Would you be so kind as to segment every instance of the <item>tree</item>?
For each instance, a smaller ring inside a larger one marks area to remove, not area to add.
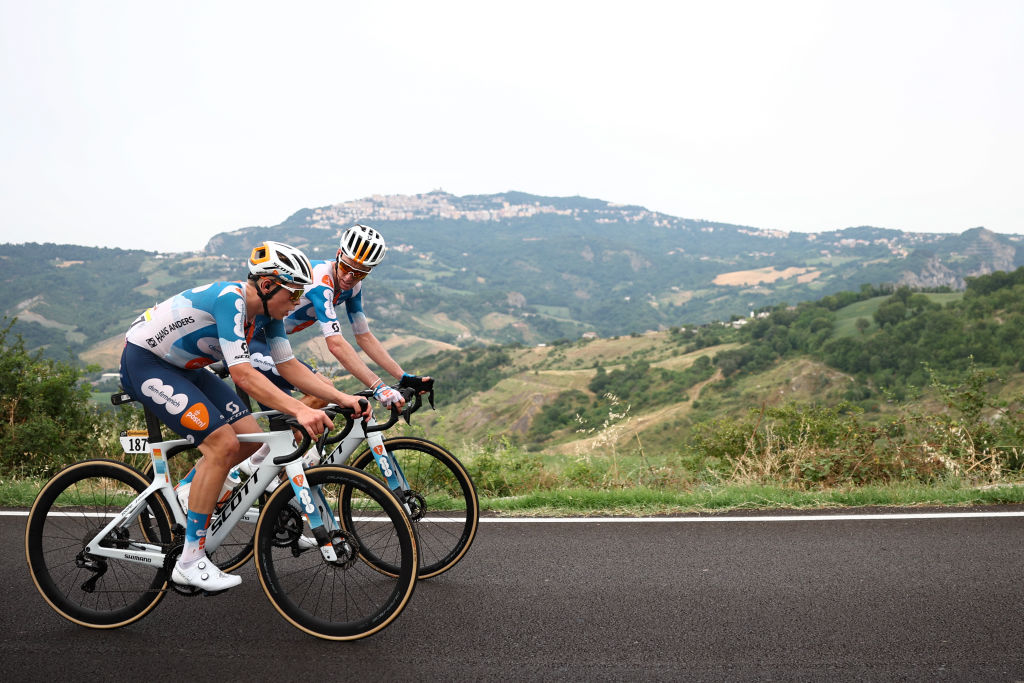
[[[905,319],[906,315],[906,308],[905,304],[897,300],[891,300],[879,306],[874,314],[874,318],[879,327],[883,327],[887,324],[894,325]]]
[[[98,437],[106,432],[97,428],[98,416],[89,402],[90,387],[81,383],[81,372],[71,365],[42,357],[42,352],[27,353],[21,335],[11,335],[11,329],[16,319],[5,319],[0,331],[0,476],[45,475],[58,467],[99,449]]]

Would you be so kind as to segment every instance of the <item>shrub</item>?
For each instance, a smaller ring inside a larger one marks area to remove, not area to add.
[[[10,320],[0,330],[0,471],[0,475],[34,476],[51,474],[62,466],[80,459],[106,453],[105,442],[115,429],[114,417],[100,414],[89,402],[90,388],[81,381],[81,372],[69,364],[42,357],[41,351],[26,353],[21,335],[10,335],[14,320]]]

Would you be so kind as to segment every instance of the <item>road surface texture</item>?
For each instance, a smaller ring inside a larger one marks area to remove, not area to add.
[[[391,626],[373,637],[352,643],[323,642],[287,625],[265,598],[251,563],[242,569],[243,585],[219,596],[191,598],[169,595],[147,618],[115,631],[89,630],[64,621],[46,605],[31,582],[24,556],[24,516],[0,514],[2,589],[0,651],[5,681],[111,680],[291,680],[448,681],[670,680],[715,681],[1024,681],[1024,516],[821,519],[818,512],[750,519],[755,512],[707,521],[535,522],[486,520],[469,554],[452,571],[419,584],[408,608]],[[952,512],[1021,512],[1021,506]]]

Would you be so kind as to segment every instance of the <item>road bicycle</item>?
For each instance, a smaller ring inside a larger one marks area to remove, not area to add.
[[[326,465],[347,465],[366,472],[383,481],[403,506],[417,533],[420,562],[418,577],[422,579],[434,577],[450,569],[464,557],[475,537],[479,523],[479,502],[472,479],[458,458],[441,446],[429,440],[413,436],[381,437],[382,433],[394,426],[401,417],[406,420],[422,406],[422,396],[410,390],[402,389],[407,402],[404,412],[393,406],[387,423],[378,424],[372,417],[355,423],[347,422],[343,430],[325,440],[325,446],[335,446],[319,461]],[[248,561],[253,555],[253,527],[260,512],[255,506],[250,509],[216,552],[207,551],[210,558],[222,571],[233,571]],[[188,448],[168,452],[173,482],[178,481],[187,474],[197,457],[181,457]],[[277,411],[256,411],[254,417],[272,416]],[[367,390],[354,394],[369,400],[373,393]],[[153,467],[150,463],[142,473],[152,479]],[[383,563],[377,568],[386,572],[394,570]],[[146,444],[135,442],[135,449],[144,450]],[[243,401],[249,404],[248,397],[239,394]],[[433,404],[432,389],[428,397]]]
[[[393,409],[389,422],[376,428],[373,424],[357,425],[347,434],[341,433],[326,440],[329,445],[337,445],[322,459],[325,465],[348,465],[381,479],[404,506],[417,532],[420,556],[419,578],[424,579],[435,577],[456,565],[466,554],[476,535],[480,516],[478,498],[472,479],[460,461],[445,448],[429,440],[413,436],[381,437],[381,433],[397,421],[398,409]],[[407,409],[403,414],[406,419],[421,406],[421,395],[414,393],[407,396]],[[366,447],[359,450],[365,440]]]
[[[308,634],[331,640],[354,640],[377,633],[399,616],[413,594],[419,562],[415,532],[402,505],[377,479],[356,468],[326,465],[306,472],[301,463],[312,442],[304,432],[297,448],[290,431],[239,435],[239,441],[270,443],[270,455],[212,516],[206,539],[207,553],[215,553],[283,471],[289,485],[279,485],[258,508],[252,539],[259,581],[270,602],[285,620]],[[88,460],[65,467],[42,488],[30,511],[25,538],[26,556],[34,583],[45,601],[63,617],[79,625],[108,630],[133,623],[151,612],[169,591],[191,596],[210,593],[170,582],[170,574],[183,546],[186,513],[179,504],[169,474],[167,453],[187,446],[185,439],[163,441],[155,417],[148,412],[150,465],[157,476],[152,481],[126,463],[110,460]],[[342,415],[351,426],[351,411],[329,406],[328,415]]]

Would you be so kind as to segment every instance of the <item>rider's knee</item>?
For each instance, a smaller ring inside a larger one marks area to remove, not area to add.
[[[221,467],[230,466],[238,459],[241,445],[231,426],[225,425],[211,433],[202,443],[201,450],[205,456]]]

